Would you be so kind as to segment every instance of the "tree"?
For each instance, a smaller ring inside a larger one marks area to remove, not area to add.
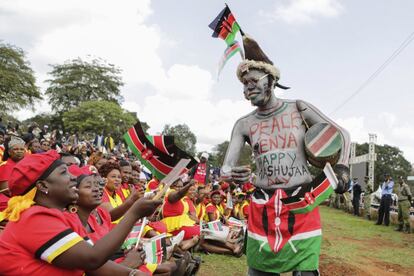
[[[25,54],[22,49],[12,45],[0,42],[0,113],[11,111],[34,105],[35,101],[42,99],[39,89],[35,84],[35,80],[34,73],[30,66],[30,64],[26,59]]]
[[[27,127],[28,127],[34,123],[38,123],[37,124],[41,129],[44,125],[48,125],[50,130],[57,129],[61,130],[63,126],[62,117],[59,113],[53,114],[44,112],[36,115],[35,116],[25,120],[21,123]]]
[[[85,134],[90,133],[100,133],[104,132],[106,134],[110,133],[115,139],[120,139],[123,134],[136,122],[136,118],[129,112],[121,108],[117,103],[108,101],[88,101],[80,104],[79,107],[73,108],[63,114],[63,121],[66,130],[72,133],[76,132]]]
[[[195,135],[194,135],[186,124],[179,124],[175,126],[171,126],[168,124],[164,126],[164,128],[162,132],[163,135],[173,135],[174,137],[175,144],[181,149],[194,156],[196,152],[196,148],[195,146],[197,142],[197,139]]]
[[[224,161],[225,155],[227,151],[227,149],[229,145],[229,141],[224,142],[217,145],[213,148],[212,161],[212,165],[216,167],[221,167]],[[246,144],[245,144],[241,152],[241,154],[239,160],[238,165],[250,165],[252,169],[253,171],[255,167],[254,159],[253,161],[252,157],[252,151],[250,146]]]
[[[376,185],[384,180],[384,173],[389,173],[395,180],[398,176],[402,176],[405,178],[409,175],[412,168],[411,164],[405,159],[402,152],[399,148],[388,145],[380,146],[382,145],[375,145],[375,151],[377,155],[377,161],[375,161],[375,175],[374,177]],[[357,156],[369,153],[368,152],[368,142],[363,144],[357,144],[356,149],[356,154]]]
[[[83,61],[80,58],[68,61],[63,64],[52,65],[53,69],[49,74],[53,78],[46,81],[50,84],[45,93],[49,98],[49,103],[54,111],[67,111],[71,108],[79,106],[79,104],[85,101],[101,100],[108,101],[112,101],[118,103],[122,100],[120,93],[120,88],[123,84],[120,74],[121,70],[112,64],[109,64],[100,59],[95,59],[90,62]]]

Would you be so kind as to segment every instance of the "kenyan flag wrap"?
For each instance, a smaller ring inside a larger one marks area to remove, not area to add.
[[[293,192],[293,196],[289,195],[282,189],[277,189],[274,191],[265,191],[261,189],[256,189],[252,196],[251,203],[249,207],[248,233],[246,253],[249,267],[262,271],[273,273],[281,273],[295,270],[300,271],[318,270],[321,240],[321,226],[319,212],[317,205],[333,191],[334,183],[332,187],[325,187],[324,181],[328,178],[332,178],[333,171],[327,170],[329,177],[325,176],[319,186],[315,180],[310,184],[301,186],[301,189]],[[316,198],[308,201],[304,205],[296,206],[297,205],[289,206],[284,202],[302,202],[302,195],[315,191]],[[336,178],[331,179],[335,183]]]
[[[167,248],[166,243],[166,234],[164,233],[165,234],[158,235],[150,239],[148,242],[144,243],[144,248],[146,255],[146,263],[159,264],[166,260],[167,253],[166,248]]]

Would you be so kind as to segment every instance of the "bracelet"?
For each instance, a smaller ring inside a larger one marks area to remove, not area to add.
[[[138,272],[138,270],[136,269],[134,269],[130,271],[128,275],[129,276],[135,276]]]

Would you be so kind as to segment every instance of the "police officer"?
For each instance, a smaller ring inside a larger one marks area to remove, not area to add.
[[[390,175],[391,174],[386,173],[384,176],[385,180],[382,185],[381,198],[380,207],[378,213],[378,219],[376,225],[380,225],[384,222],[384,226],[388,226],[390,221],[390,208],[392,201],[392,195],[394,183]]]
[[[405,228],[404,231],[410,233],[410,225],[409,221],[410,215],[410,204],[412,196],[409,186],[406,184],[402,176],[401,175],[398,179],[397,193],[398,199],[398,220],[399,224],[397,228],[394,230],[399,231],[403,231],[403,228],[405,224]]]

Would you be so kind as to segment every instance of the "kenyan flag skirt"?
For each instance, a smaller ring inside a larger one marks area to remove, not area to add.
[[[291,271],[310,271],[318,269],[321,240],[321,228],[319,212],[317,207],[306,213],[300,214],[294,214],[288,210],[290,209],[280,200],[287,197],[286,193],[281,189],[277,189],[273,195],[267,193],[258,188],[253,195],[249,211],[247,249],[246,253],[247,257],[248,266],[257,270],[275,273],[281,273]]]

